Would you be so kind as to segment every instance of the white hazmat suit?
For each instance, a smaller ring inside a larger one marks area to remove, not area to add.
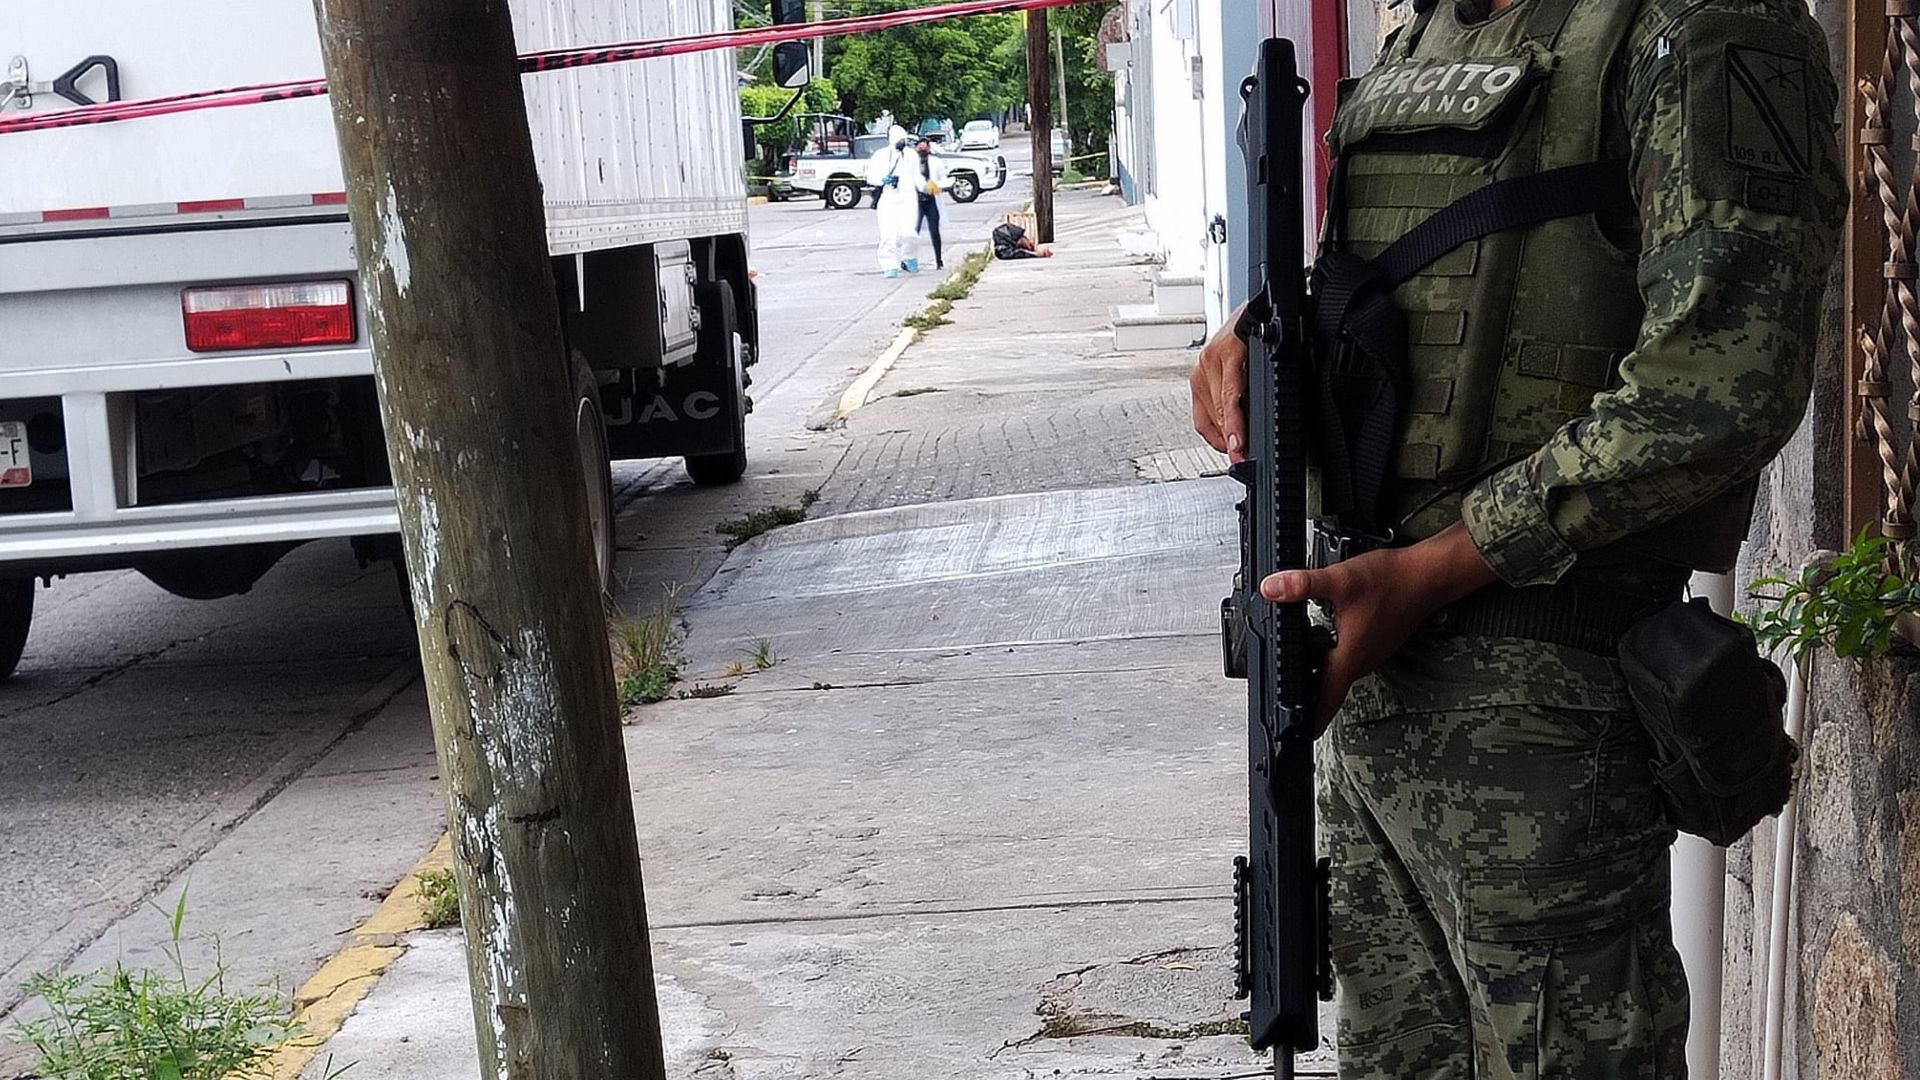
[[[903,270],[918,272],[918,243],[916,226],[918,213],[916,185],[919,180],[918,159],[906,130],[896,124],[889,130],[888,143],[870,157],[866,179],[869,185],[882,190],[876,213],[879,236],[877,260],[881,270],[888,276],[896,276]]]

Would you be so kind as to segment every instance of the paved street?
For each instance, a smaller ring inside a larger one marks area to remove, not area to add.
[[[71,960],[81,965],[152,954],[145,901],[189,887],[189,932],[218,933],[237,977],[297,987],[433,841],[442,815],[412,640],[390,567],[358,568],[344,543],[325,543],[297,550],[245,596],[207,603],[174,598],[132,572],[60,579],[44,593],[20,674],[0,689],[0,1028],[12,1021],[24,976]],[[754,206],[751,217],[766,339],[749,430],[752,464],[748,482],[723,491],[695,490],[674,461],[616,466],[625,599],[646,606],[662,582],[697,587],[726,552],[715,522],[819,486],[846,446],[842,435],[810,435],[805,428],[899,331],[900,319],[922,307],[936,275],[886,281],[874,266],[872,213],[826,211],[816,200]],[[1018,180],[966,207],[946,202],[949,248],[978,247],[1002,214],[1019,207]],[[21,1068],[20,1049],[0,1039],[0,1077]],[[313,853],[300,861],[280,858],[290,848]],[[1005,153],[1023,163],[1025,149],[1010,142]]]

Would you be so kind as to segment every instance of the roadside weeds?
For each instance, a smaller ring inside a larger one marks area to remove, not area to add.
[[[947,316],[951,313],[954,303],[969,296],[992,257],[990,250],[982,248],[969,253],[963,259],[960,265],[943,283],[928,294],[931,303],[922,311],[905,319],[903,325],[910,329],[925,332],[952,322]]]
[[[677,584],[663,585],[661,598],[651,611],[635,615],[625,613],[609,602],[608,625],[611,638],[613,667],[621,706],[648,704],[666,699],[681,676],[680,631],[678,624],[682,611],[682,587]]]

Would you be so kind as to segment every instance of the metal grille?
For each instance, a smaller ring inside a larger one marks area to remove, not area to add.
[[[1871,242],[1879,264],[1880,293],[1877,311],[1868,306],[1863,273],[1853,294],[1857,339],[1854,352],[1852,434],[1862,453],[1854,462],[1860,474],[1877,466],[1879,495],[1876,505],[1852,507],[1856,520],[1876,514],[1881,532],[1902,542],[1915,537],[1914,502],[1920,471],[1913,433],[1920,424],[1920,300],[1916,296],[1920,257],[1916,252],[1916,231],[1920,229],[1920,0],[1887,0],[1883,14],[1858,9],[1854,16],[1860,25],[1879,20],[1880,26],[1856,25],[1852,62],[1858,107],[1853,116],[1858,140],[1855,247],[1854,267],[1860,271],[1870,264],[1862,243]],[[1869,241],[1868,214],[1878,209],[1879,233]],[[1869,66],[1873,44],[1880,45],[1878,71]],[[1864,501],[1866,484],[1852,485]]]
[[[1846,121],[1853,139],[1853,228],[1849,237],[1849,324],[1854,339],[1851,351],[1849,426],[1855,447],[1847,462],[1847,516],[1855,528],[1877,522],[1883,535],[1903,541],[1914,539],[1914,491],[1920,484],[1920,458],[1914,447],[1914,431],[1920,424],[1920,254],[1915,237],[1920,231],[1920,0],[1885,0],[1885,5],[1866,2],[1851,12],[1849,64],[1854,101]]]

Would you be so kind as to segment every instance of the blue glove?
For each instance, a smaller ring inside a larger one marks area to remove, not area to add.
[[[885,186],[889,188],[897,188],[899,184],[899,177],[890,175],[885,179]]]

